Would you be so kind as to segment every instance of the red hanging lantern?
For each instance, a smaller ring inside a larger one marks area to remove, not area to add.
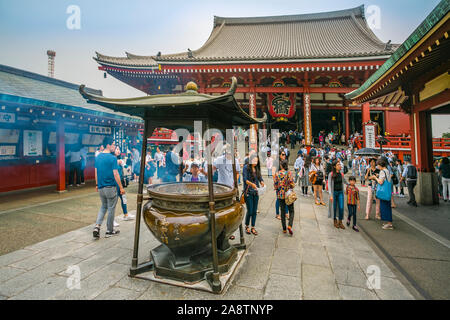
[[[274,118],[284,117],[287,118],[292,118],[295,114],[295,98],[293,93],[269,93],[268,97],[269,99],[269,114]]]

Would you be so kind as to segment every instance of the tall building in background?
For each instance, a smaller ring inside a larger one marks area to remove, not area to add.
[[[55,62],[55,58],[56,52],[52,50],[48,50],[47,52],[48,60],[48,76],[52,78],[54,78],[54,72]]]

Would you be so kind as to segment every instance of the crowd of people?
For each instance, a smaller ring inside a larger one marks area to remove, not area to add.
[[[344,222],[345,203],[347,208],[346,226],[358,232],[357,213],[361,207],[360,187],[367,188],[367,199],[365,209],[365,220],[371,219],[375,210],[375,220],[383,220],[382,229],[393,229],[392,216],[392,208],[396,208],[395,197],[405,197],[404,189],[408,190],[409,200],[408,205],[417,206],[414,194],[414,189],[417,183],[417,169],[408,161],[402,162],[391,152],[386,152],[378,157],[356,155],[358,147],[349,140],[341,145],[332,145],[326,142],[336,140],[319,133],[319,143],[308,147],[302,144],[296,150],[295,143],[304,141],[301,132],[292,131],[280,134],[279,154],[274,154],[268,145],[261,148],[265,157],[265,166],[267,170],[267,181],[263,180],[262,166],[258,153],[252,150],[241,159],[239,153],[235,151],[235,168],[246,206],[246,215],[244,221],[246,233],[257,235],[256,222],[260,197],[266,192],[267,185],[276,192],[275,218],[281,220],[281,226],[284,233],[293,234],[294,204],[296,186],[303,197],[310,197],[309,188],[316,206],[328,206],[328,217],[333,219],[334,226],[339,229],[345,229]],[[118,223],[114,221],[115,204],[120,198],[125,221],[135,217],[127,213],[125,189],[131,180],[136,181],[140,174],[140,155],[138,149],[134,147],[126,152],[126,157],[122,158],[119,148],[108,140],[104,147],[100,148],[96,154],[96,181],[102,204],[94,231],[94,237],[98,237],[101,223],[107,211],[109,212],[107,227],[107,235],[115,234]],[[168,147],[165,153],[157,147],[155,152],[148,151],[145,157],[144,183],[152,185],[155,179],[161,182],[173,182],[181,180],[187,182],[206,182],[208,178],[208,167],[206,159],[199,156],[191,156],[186,152],[180,154],[174,153],[173,147]],[[230,146],[226,146],[219,155],[212,159],[212,181],[234,187],[233,157]],[[446,202],[450,199],[450,166],[448,158],[443,158],[436,166],[436,170],[440,176],[441,194]],[[289,168],[289,152],[298,150],[292,172]],[[328,193],[328,205],[324,199],[324,192]],[[286,147],[294,141],[294,149]],[[323,135],[324,144],[320,142]],[[356,187],[359,180],[360,188]]]

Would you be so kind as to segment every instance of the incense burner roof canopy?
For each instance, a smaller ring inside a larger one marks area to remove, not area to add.
[[[234,96],[237,86],[237,79],[233,76],[231,86],[226,94],[219,96],[214,96],[205,94],[201,94],[193,90],[189,90],[180,94],[154,95],[134,98],[116,99],[95,95],[87,92],[82,84],[79,89],[81,95],[86,99],[88,103],[93,103],[101,105],[114,111],[157,121],[173,121],[182,120],[191,122],[195,120],[208,120],[213,124],[220,123],[226,125],[233,125],[246,126],[265,122],[267,118],[266,114],[261,118],[254,118],[247,114],[237,103]]]

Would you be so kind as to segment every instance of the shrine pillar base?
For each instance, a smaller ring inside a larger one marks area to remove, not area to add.
[[[439,203],[437,185],[438,187],[438,178],[435,172],[418,172],[418,176],[417,183],[415,190],[416,202],[422,205],[433,205]]]

